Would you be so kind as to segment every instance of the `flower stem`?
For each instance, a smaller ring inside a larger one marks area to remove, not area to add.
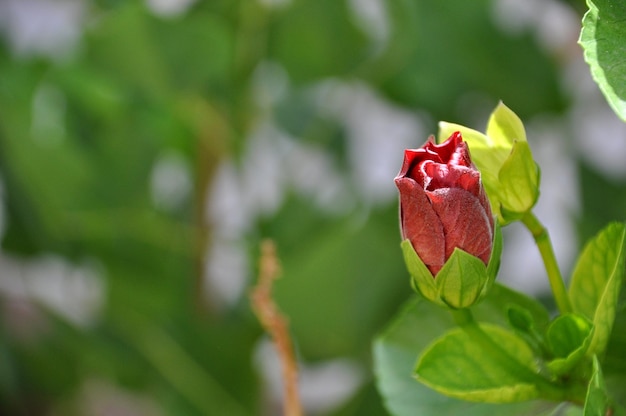
[[[522,222],[531,233],[536,243],[544,263],[550,285],[555,298],[556,303],[559,310],[562,314],[571,313],[572,309],[571,304],[565,286],[555,255],[549,235],[546,228],[544,227],[533,213],[529,211],[522,219]]]

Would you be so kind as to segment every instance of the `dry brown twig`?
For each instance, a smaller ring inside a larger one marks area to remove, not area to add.
[[[278,353],[281,363],[284,386],[284,416],[302,416],[302,409],[298,391],[298,370],[292,343],[289,332],[287,319],[281,314],[272,297],[272,288],[274,280],[280,276],[280,266],[277,256],[275,244],[272,240],[264,240],[261,245],[261,251],[259,267],[259,279],[251,294],[251,298],[253,309],[265,331],[271,336]]]

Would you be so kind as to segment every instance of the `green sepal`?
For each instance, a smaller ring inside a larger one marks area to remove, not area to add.
[[[435,279],[427,267],[415,251],[409,239],[407,239],[401,242],[401,247],[403,254],[405,263],[411,277],[411,284],[414,290],[419,293],[427,299],[437,303],[440,303],[438,296],[438,291],[435,283]]]
[[[483,344],[472,333],[460,328],[450,330],[426,348],[420,357],[415,370],[415,376],[419,381],[433,389],[450,397],[471,401],[494,403],[508,403],[529,400],[541,397],[540,389],[535,383],[537,370],[533,353],[526,343],[513,333],[495,325],[483,324],[479,328],[491,341],[492,345],[501,350],[501,354],[487,353]],[[502,354],[507,354],[508,359],[503,361]]]
[[[574,311],[586,317],[593,323],[594,329],[590,345],[587,351],[587,356],[591,358],[594,354],[600,356],[604,353],[612,331],[620,292],[625,273],[626,249],[626,225],[622,223],[611,223],[587,243],[574,269],[569,290],[569,295]]]
[[[583,316],[576,314],[568,314],[557,317],[548,328],[547,333],[547,341],[552,353],[555,358],[546,364],[548,368],[554,375],[562,375],[568,372],[573,368],[584,358],[586,353],[590,346],[594,329],[592,323]]]
[[[460,309],[470,307],[477,301],[488,281],[487,268],[483,262],[478,258],[462,250],[456,248],[450,257],[435,277],[435,282],[437,289],[439,299],[446,305],[454,309]]]
[[[501,186],[499,190],[499,199],[501,206],[501,212],[504,219],[509,222],[514,220],[518,220],[534,206],[539,196],[540,169],[533,159],[532,153],[529,144],[525,141],[515,141],[509,156],[502,166],[498,176]]]
[[[503,248],[503,241],[500,224],[496,221],[494,221],[494,234],[493,241],[492,250],[489,261],[487,265],[487,272],[488,280],[481,294],[481,296],[485,296],[493,284],[497,276],[500,267],[501,261],[501,256]]]

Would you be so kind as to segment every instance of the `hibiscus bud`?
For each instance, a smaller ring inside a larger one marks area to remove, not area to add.
[[[420,149],[406,149],[402,168],[395,181],[400,193],[400,217],[404,256],[415,289],[429,299],[454,308],[462,308],[470,306],[484,294],[495,278],[500,254],[499,232],[493,218],[489,202],[481,182],[480,173],[472,163],[468,149],[460,133],[456,131],[441,145],[434,144],[434,136]]]
[[[520,219],[535,205],[539,195],[539,186],[540,174],[538,166],[533,159],[531,150],[527,141],[523,123],[515,113],[501,102],[491,114],[487,127],[486,134],[456,124],[440,122],[439,140],[445,139],[453,132],[460,131],[471,150],[475,162],[483,177],[483,182],[494,212],[497,216],[501,225]]]

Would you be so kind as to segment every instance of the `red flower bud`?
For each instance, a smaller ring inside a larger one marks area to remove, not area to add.
[[[395,180],[400,193],[400,216],[402,237],[409,240],[417,254],[435,277],[456,247],[480,259],[487,265],[492,251],[494,227],[494,221],[489,202],[481,182],[480,173],[471,161],[468,148],[462,137],[460,132],[455,132],[443,143],[439,145],[435,144],[432,135],[425,145],[418,149],[405,149],[403,166]]]

